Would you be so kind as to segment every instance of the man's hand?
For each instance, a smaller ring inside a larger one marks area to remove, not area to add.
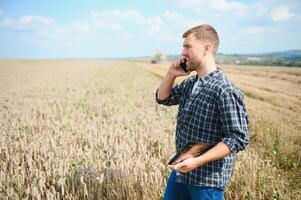
[[[189,72],[186,73],[180,66],[181,59],[171,64],[166,75],[161,84],[158,90],[157,97],[159,100],[163,100],[167,98],[170,94],[173,86],[174,80],[175,82],[176,77],[181,76],[188,75],[191,73]]]
[[[192,72],[190,71],[186,72],[180,67],[180,63],[184,61],[184,58],[181,58],[175,62],[171,64],[168,70],[168,74],[171,76],[176,77],[188,75]]]
[[[195,157],[190,157],[185,160],[177,164],[174,165],[170,165],[168,166],[178,172],[182,173],[186,173],[191,171],[197,168],[198,167],[199,167],[198,163]]]
[[[204,151],[210,148],[210,146],[203,143],[199,143],[201,144],[197,144],[192,147],[186,152],[181,155],[177,160],[170,165],[168,166],[171,168],[179,172],[184,173],[191,171],[200,166],[196,159],[196,155],[197,156],[199,152]]]

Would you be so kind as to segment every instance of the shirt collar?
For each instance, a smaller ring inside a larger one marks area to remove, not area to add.
[[[203,77],[199,78],[197,74],[195,75],[194,80],[195,81],[199,80],[199,84],[204,85],[205,85],[210,81],[217,75],[223,72],[222,71],[220,68],[217,68],[217,69],[213,71],[207,75]]]

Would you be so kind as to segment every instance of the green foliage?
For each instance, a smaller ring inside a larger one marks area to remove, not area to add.
[[[270,66],[280,66],[297,67],[301,67],[300,52],[301,51],[295,52],[291,52],[287,51],[287,52],[274,53],[268,54],[256,54],[258,55],[253,54],[249,55],[245,54],[232,54],[228,55],[219,53],[217,56],[217,61],[215,61],[219,64],[230,64],[249,65]]]
[[[32,134],[34,129],[35,128],[31,125],[23,125],[21,126],[17,129],[21,132],[28,134]]]
[[[73,106],[77,107],[76,108],[81,110],[87,114],[95,113],[96,109],[89,103],[87,99],[82,99],[75,101],[73,104]]]
[[[83,159],[80,159],[76,160],[72,160],[68,162],[68,166],[69,172],[74,172],[77,168],[79,166],[83,164],[84,162],[84,160]]]
[[[14,189],[18,195],[19,198],[21,199],[24,193],[24,192],[21,187],[17,184],[13,184]]]
[[[84,151],[84,147],[89,144],[88,143],[88,142],[86,138],[84,138],[82,134],[76,138],[76,144],[79,145]]]
[[[270,154],[270,157],[275,168],[285,170],[291,170],[289,171],[295,170],[299,167],[300,169],[300,161],[298,164],[298,159],[296,155],[291,152],[284,152],[283,143],[280,138],[279,136],[279,132],[276,129],[272,128],[268,128],[267,130],[270,135],[272,136],[273,140],[272,150]]]

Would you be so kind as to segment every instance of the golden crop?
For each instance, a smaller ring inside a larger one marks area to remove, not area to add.
[[[158,106],[153,98],[168,65],[152,65],[139,61],[87,61],[63,60],[59,61],[1,60],[0,66],[0,199],[161,199],[169,172],[167,161],[175,153],[174,136],[177,108]],[[231,182],[226,192],[226,199],[300,199],[300,165],[301,155],[300,146],[301,112],[300,69],[241,67],[225,66],[224,71],[244,92],[251,119],[250,130],[251,144],[246,151],[239,153]]]

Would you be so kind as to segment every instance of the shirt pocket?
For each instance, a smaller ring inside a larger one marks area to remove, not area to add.
[[[189,107],[185,107],[184,110],[183,120],[185,127],[187,127],[194,136],[195,134],[196,133],[200,133],[204,127],[204,123],[206,120],[207,111],[206,110],[208,106],[208,105],[201,103],[197,103],[197,105],[194,101],[194,104],[190,105]]]

